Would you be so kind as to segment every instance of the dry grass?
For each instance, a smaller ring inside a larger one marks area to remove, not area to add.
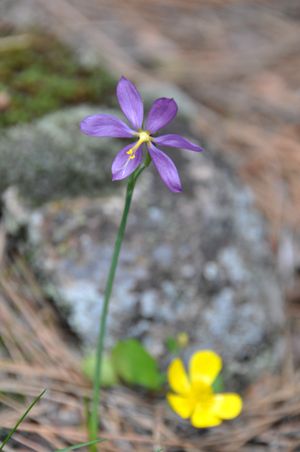
[[[0,315],[1,319],[0,332],[5,351],[0,361],[0,428],[10,429],[32,399],[46,387],[47,393],[20,427],[7,451],[14,449],[44,452],[86,440],[84,400],[91,398],[91,385],[80,372],[80,355],[62,328],[52,307],[43,297],[35,278],[22,257],[18,256],[2,265],[0,280]],[[163,447],[165,451],[221,451],[260,450],[273,446],[285,451],[296,451],[300,444],[300,381],[289,360],[289,365],[281,376],[267,375],[249,389],[245,395],[245,410],[238,420],[206,433],[199,433],[186,426],[182,426],[168,408],[164,399],[146,396],[136,391],[121,387],[105,391],[103,396],[101,437],[108,440],[100,446],[103,452],[122,451],[153,451],[155,446]]]

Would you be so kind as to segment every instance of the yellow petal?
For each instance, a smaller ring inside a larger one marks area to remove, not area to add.
[[[190,417],[194,409],[195,405],[192,400],[187,398],[169,393],[167,395],[167,399],[171,407],[176,413],[177,414],[184,419],[186,419]]]
[[[192,425],[197,428],[206,428],[213,427],[217,426],[221,424],[222,420],[211,411],[209,410],[203,410],[203,406],[200,404],[198,404],[195,409],[193,414],[191,420]]]
[[[206,350],[197,352],[191,357],[189,366],[190,370],[190,378],[193,386],[197,385],[197,383],[203,382],[208,385],[212,384],[220,371],[222,367],[222,361],[219,355],[209,350]]]
[[[214,394],[213,399],[212,409],[213,413],[223,419],[232,419],[236,417],[241,413],[242,407],[242,401],[241,397],[237,394],[231,393],[226,394]]]
[[[177,358],[173,360],[168,369],[168,379],[170,386],[174,392],[183,395],[190,393],[191,386],[182,362],[180,359]]]

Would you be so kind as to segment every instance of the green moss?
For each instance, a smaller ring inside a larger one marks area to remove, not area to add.
[[[113,105],[114,97],[115,80],[102,68],[94,68],[90,69],[80,66],[70,51],[51,36],[39,35],[34,33],[28,46],[24,48],[13,48],[1,51],[0,66],[0,91],[6,92],[10,97],[10,102],[7,108],[0,113],[0,127],[21,123],[28,122],[38,117],[66,106],[82,103],[99,104],[109,106]]]

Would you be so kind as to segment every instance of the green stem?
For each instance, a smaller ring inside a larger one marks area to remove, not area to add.
[[[150,156],[147,154],[144,164],[139,167],[130,177],[128,182],[124,207],[123,212],[116,239],[112,259],[106,285],[100,321],[99,333],[97,342],[95,370],[94,377],[92,408],[89,426],[89,440],[96,440],[98,435],[99,415],[100,392],[101,388],[101,373],[104,345],[109,304],[116,272],[118,261],[123,240],[134,189],[137,179],[145,168],[150,164],[151,160]],[[90,452],[97,452],[97,445],[90,445]]]

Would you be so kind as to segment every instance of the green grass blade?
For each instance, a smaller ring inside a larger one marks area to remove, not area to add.
[[[67,452],[72,451],[78,449],[82,447],[93,445],[97,443],[105,441],[104,439],[98,439],[96,440],[91,441],[83,443],[82,443],[72,446],[66,448],[60,449],[55,450],[55,452]]]
[[[6,445],[19,426],[23,421],[31,410],[39,401],[45,393],[46,391],[46,389],[45,389],[35,398],[31,404],[24,413],[18,420],[14,427],[11,429],[0,446],[0,451],[2,451],[4,446]]]

